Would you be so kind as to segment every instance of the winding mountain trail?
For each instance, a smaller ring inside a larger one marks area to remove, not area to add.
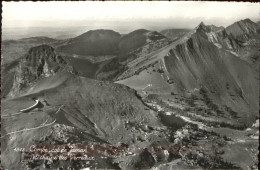
[[[23,114],[25,114],[25,112],[19,112],[21,111],[11,114],[6,115],[2,115],[1,118],[7,118],[20,115]],[[53,107],[45,109],[45,111],[48,110],[50,110],[54,108],[55,107]],[[29,112],[32,113],[37,113],[35,112]]]
[[[18,112],[14,113],[10,115],[4,115],[0,117],[2,118],[7,118],[18,115],[23,114],[22,112]]]
[[[157,111],[163,111],[165,115],[171,116],[169,115],[175,115],[175,116],[180,118],[184,121],[188,123],[195,124],[199,127],[198,128],[202,129],[206,129],[209,127],[207,126],[201,122],[199,121],[192,120],[192,119],[186,116],[175,113],[176,112],[165,111],[164,108],[156,103],[150,103],[146,102],[146,106],[147,105],[153,108]]]
[[[20,112],[25,112],[30,110],[36,108],[36,107],[39,103],[39,100],[37,98],[35,101],[35,104],[27,108],[20,110]]]
[[[48,124],[46,124],[48,120],[48,118],[42,125],[32,128],[28,128],[21,130],[10,132],[6,134],[3,136],[0,137],[3,138],[9,135],[17,133],[26,131],[35,130],[40,128],[49,126],[55,123],[56,121],[56,119],[52,122]]]
[[[2,118],[10,117],[22,114],[35,108],[36,108],[39,103],[39,100],[37,99],[36,98],[35,102],[36,103],[31,106],[24,109],[21,109],[20,111],[10,115],[4,115],[0,117]]]
[[[30,128],[26,128],[24,129],[11,132],[8,133],[3,136],[0,137],[3,138],[9,135],[16,133],[27,131],[34,130],[44,127],[49,126],[55,123],[56,121],[56,119],[50,123],[46,124],[48,122],[49,118],[41,125],[36,127]],[[61,108],[65,105],[61,105],[58,109],[54,114],[55,114],[61,110]],[[21,113],[20,113],[18,114],[23,114]],[[17,113],[16,115],[18,115]]]

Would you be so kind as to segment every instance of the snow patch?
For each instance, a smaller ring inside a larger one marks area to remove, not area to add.
[[[235,52],[230,50],[225,50],[231,53],[236,56],[237,56],[239,55]]]
[[[259,136],[251,136],[252,139],[259,139]]]
[[[252,125],[252,127],[256,127],[257,129],[259,126],[259,120],[255,120],[257,121]]]
[[[51,75],[49,69],[48,70],[48,66],[47,62],[44,63],[43,72],[45,75],[43,76],[48,77]]]
[[[213,43],[218,41],[217,38],[216,34],[214,32],[210,32],[205,34],[207,35],[209,41]]]
[[[168,116],[173,114],[170,112],[166,112],[166,116],[167,114]]]
[[[189,123],[195,124],[198,125],[198,128],[203,129],[205,128],[203,127],[206,127],[203,123],[191,120],[190,118],[183,116],[182,116],[176,115],[181,118],[185,121]]]
[[[238,139],[237,142],[240,143],[244,143],[247,142],[243,139]]]
[[[227,38],[226,43],[229,49],[233,49],[231,45],[229,40]]]
[[[177,59],[180,61],[180,59],[176,52],[174,50],[174,53]]]
[[[218,43],[215,43],[213,44],[219,48],[222,48],[222,45]]]

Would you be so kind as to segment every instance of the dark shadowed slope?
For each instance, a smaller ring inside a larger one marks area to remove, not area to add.
[[[79,143],[92,144],[94,141],[102,144],[107,143],[116,145],[122,143],[134,146],[148,139],[150,143],[142,143],[144,148],[154,141],[168,140],[157,136],[156,131],[147,133],[147,126],[152,127],[163,127],[152,110],[147,110],[140,100],[136,96],[134,91],[125,86],[80,77],[64,71],[53,76],[42,79],[36,83],[34,87],[25,93],[20,97],[9,100],[2,100],[4,114],[8,115],[33,104],[30,98],[38,98],[41,102],[45,101],[47,103],[39,109],[32,110],[28,113],[23,113],[13,117],[8,117],[3,120],[2,131],[5,136],[2,140],[4,149],[2,151],[3,155],[2,160],[4,167],[17,169],[20,165],[20,152],[14,152],[10,148],[21,146],[27,147],[33,144],[37,144],[41,141],[45,144],[51,143],[56,144]],[[60,166],[71,167],[71,164],[67,165],[63,162],[59,161]],[[15,121],[16,126],[13,126],[9,123]],[[31,129],[40,126],[44,126],[35,130]],[[100,164],[101,168],[108,166]],[[42,166],[43,160],[40,164]],[[21,132],[17,131],[25,130]],[[52,166],[56,166],[54,163]],[[11,134],[8,133],[15,132]]]
[[[163,47],[169,44],[170,42],[166,37],[161,34],[157,32],[141,29],[132,32],[121,37],[118,33],[110,30],[96,30],[87,32],[75,38],[65,41],[54,44],[55,47],[59,54],[63,56],[73,65],[80,75],[87,77],[100,79],[105,80],[113,80],[119,76],[125,68],[126,64],[136,58],[141,57],[145,55]]]
[[[144,29],[141,29],[134,31],[128,34],[123,36],[120,40],[119,45],[119,47],[121,54],[126,54],[135,50],[139,48],[152,41],[161,40],[161,39],[165,39],[166,37],[159,33],[155,31],[149,31]]]
[[[57,50],[64,53],[71,54],[79,55],[84,57],[92,56],[96,57],[100,56],[117,55],[124,55],[137,49],[152,41],[161,40],[166,38],[164,36],[157,32],[141,29],[132,32],[123,36],[118,33],[111,30],[97,30],[89,31],[79,36],[63,42],[63,43],[57,45]]]
[[[118,54],[118,43],[121,36],[120,34],[114,31],[110,30],[91,30],[77,37],[68,40],[64,42],[60,45],[57,48],[58,51],[70,54],[74,54],[86,56],[93,56],[110,55],[114,55]]]

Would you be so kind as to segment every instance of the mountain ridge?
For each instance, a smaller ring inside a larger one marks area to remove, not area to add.
[[[62,43],[56,47],[58,51],[71,54],[76,54],[84,56],[93,55],[93,56],[110,55],[125,55],[125,54],[135,50],[150,41],[157,41],[155,40],[167,38],[155,31],[150,31],[143,29],[136,30],[127,34],[122,36],[118,33],[112,30],[99,29],[97,30],[91,30],[76,37],[66,41]]]
[[[150,59],[139,62],[137,59],[135,64],[123,73],[127,74],[121,79],[118,82],[129,86],[138,90],[150,83],[154,86],[149,87],[146,93],[159,93],[157,94],[168,92],[169,93],[178,94],[193,93],[200,96],[202,94],[197,94],[196,89],[208,89],[207,94],[209,98],[217,104],[220,108],[224,106],[230,107],[233,111],[237,112],[243,118],[239,121],[242,123],[246,120],[252,123],[254,120],[254,116],[257,115],[257,96],[251,89],[257,89],[257,81],[255,78],[257,75],[257,70],[254,70],[249,63],[240,59],[240,55],[239,51],[243,49],[239,41],[227,33],[226,29],[220,28],[213,26],[207,26],[202,22],[195,28],[180,39],[178,41],[171,44],[166,48],[150,57],[153,58],[153,62],[148,62]],[[241,72],[240,68],[244,68],[245,72]],[[246,118],[249,113],[251,113],[250,118]],[[165,90],[158,90],[163,86]],[[159,69],[158,73],[156,73],[155,69]],[[231,64],[235,62],[237,66]],[[237,103],[240,103],[238,109]],[[249,84],[252,88],[248,88]],[[235,105],[233,100],[236,100]]]
[[[244,42],[251,38],[252,34],[256,34],[257,32],[257,24],[252,21],[249,19],[246,19],[235,22],[236,23],[229,25],[231,26],[226,27],[227,33],[233,36],[237,39]]]

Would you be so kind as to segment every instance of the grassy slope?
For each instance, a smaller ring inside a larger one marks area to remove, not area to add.
[[[142,136],[141,132],[133,132],[125,126],[125,122],[129,121],[135,124],[146,124],[152,126],[162,126],[158,121],[155,114],[152,114],[150,110],[145,110],[142,103],[135,95],[134,91],[124,86],[111,83],[94,80],[76,76],[63,72],[51,77],[47,78],[40,81],[24,95],[14,99],[8,100],[2,100],[2,112],[6,115],[14,113],[33,104],[31,98],[35,97],[46,100],[50,106],[45,106],[39,111],[36,110],[13,117],[3,119],[3,125],[2,129],[3,135],[8,132],[25,128],[29,128],[38,126],[49,118],[48,123],[56,119],[58,124],[63,124],[74,127],[80,131],[84,131],[99,138],[111,143],[125,142],[131,144],[135,141],[137,136]],[[50,134],[51,127],[41,128],[41,129],[14,134],[4,138],[3,143],[4,143],[2,152],[5,156],[3,158],[4,166],[10,168],[19,166],[19,154],[10,149],[16,146],[27,146],[34,143],[46,135]],[[62,110],[54,114],[62,104]],[[16,122],[15,126],[7,122]],[[154,139],[161,140],[154,135]]]

